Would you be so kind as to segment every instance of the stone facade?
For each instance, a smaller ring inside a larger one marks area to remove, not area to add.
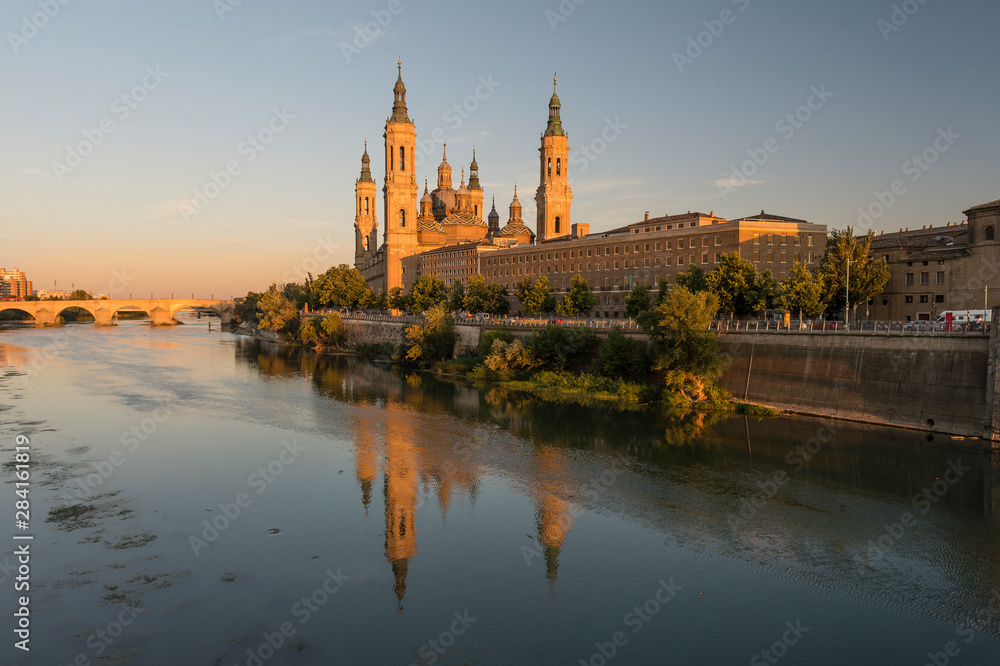
[[[871,319],[916,321],[937,319],[938,314],[946,311],[982,309],[987,306],[985,299],[989,296],[989,303],[998,303],[1000,293],[988,294],[988,287],[996,287],[1000,292],[1000,240],[997,235],[1000,230],[1000,200],[964,210],[967,219],[961,223],[877,235],[872,244],[872,256],[885,258],[891,270],[891,277],[882,295],[873,300],[870,315]]]

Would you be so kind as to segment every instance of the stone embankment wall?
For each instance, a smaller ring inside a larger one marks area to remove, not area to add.
[[[800,334],[723,334],[719,339],[722,350],[731,358],[720,383],[736,397],[791,411],[970,436],[982,436],[992,411],[992,396],[988,390],[991,339],[980,336],[881,336],[854,334]]]

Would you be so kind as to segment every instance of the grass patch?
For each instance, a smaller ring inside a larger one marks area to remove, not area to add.
[[[95,506],[87,504],[77,504],[55,508],[50,511],[46,522],[52,522],[58,524],[59,529],[70,530],[93,526],[92,519],[97,511]]]
[[[781,412],[779,410],[755,403],[735,402],[734,410],[736,414],[754,416],[760,418],[771,418],[780,416]]]
[[[548,401],[559,402],[571,401],[587,405],[598,403],[622,407],[646,405],[655,394],[656,388],[650,385],[586,374],[572,374],[564,372],[539,372],[527,378],[500,382],[504,388],[527,392]]]
[[[137,548],[146,545],[152,541],[156,540],[157,536],[150,533],[142,533],[142,534],[126,536],[121,538],[109,548],[116,549],[126,549]]]

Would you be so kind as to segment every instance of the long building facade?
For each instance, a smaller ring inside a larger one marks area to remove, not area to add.
[[[400,64],[392,113],[385,124],[385,177],[382,189],[385,229],[379,246],[375,183],[366,144],[360,178],[356,181],[355,264],[372,290],[408,289],[425,274],[434,274],[450,285],[457,280],[467,285],[473,276],[482,275],[488,283],[502,284],[511,292],[518,281],[545,275],[556,293],[568,291],[572,277],[580,274],[600,298],[595,314],[604,317],[623,317],[625,292],[637,283],[655,288],[661,278],[671,284],[693,264],[712,271],[725,253],[736,252],[782,281],[796,261],[813,267],[825,249],[827,226],[767,213],[731,220],[698,212],[649,218],[613,230],[591,233],[589,223],[573,222],[568,168],[570,146],[561,118],[562,105],[555,88],[549,101],[547,124],[540,138],[535,231],[526,226],[515,186],[506,224],[502,228],[495,204],[484,222],[483,193],[474,151],[466,185],[463,168],[460,188],[454,189],[445,145],[434,191],[429,191],[426,181],[418,203],[414,158],[416,130],[408,115]]]

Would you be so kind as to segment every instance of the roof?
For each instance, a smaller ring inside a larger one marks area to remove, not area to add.
[[[901,258],[900,261],[912,262],[915,261],[922,261],[941,260],[959,258],[971,256],[971,252],[966,247],[946,247],[941,249],[936,248],[923,251]]]
[[[964,225],[955,225],[951,226],[935,227],[882,234],[874,237],[870,248],[874,249],[943,247],[947,244],[946,238],[950,237],[953,244],[966,242],[968,228]]]
[[[471,213],[462,211],[454,213],[445,218],[442,222],[443,225],[473,225],[486,226],[484,221]]]
[[[514,223],[509,223],[500,231],[500,235],[504,236],[515,235],[526,235],[533,236],[534,234],[528,227],[522,224]]]
[[[1000,199],[987,203],[978,205],[970,208],[962,213],[967,215],[969,212],[987,210],[996,208],[1000,208]]]
[[[432,220],[426,220],[418,221],[417,227],[419,231],[443,231],[442,225],[435,220],[431,219]]]
[[[428,256],[458,251],[489,249],[496,247],[491,243],[487,241],[475,241],[444,246],[432,249],[412,256]]]
[[[729,220],[732,222],[749,221],[762,220],[771,221],[790,222],[808,224],[807,220],[771,214],[769,214],[762,210],[760,214]]]

